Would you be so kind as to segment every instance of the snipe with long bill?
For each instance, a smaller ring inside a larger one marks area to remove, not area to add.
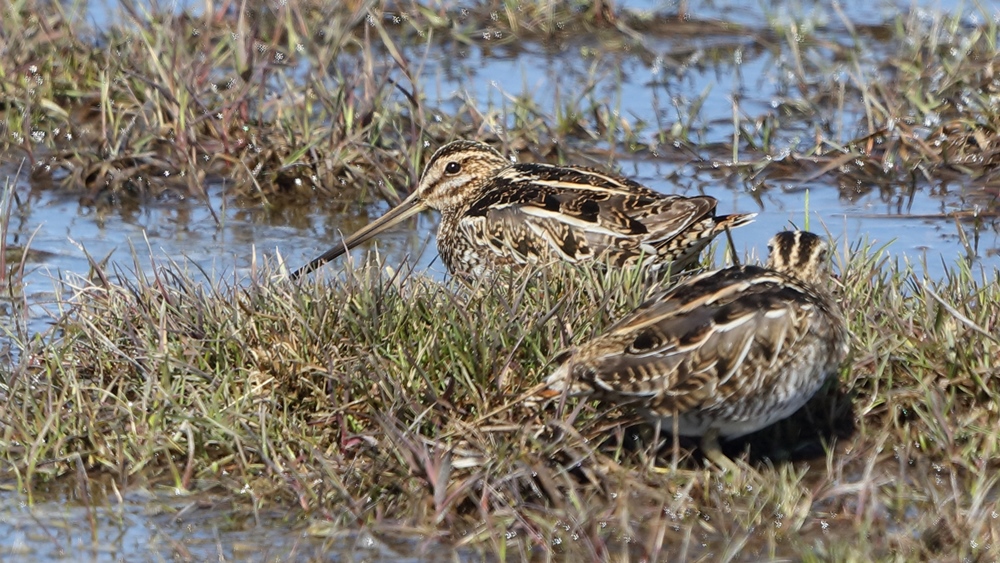
[[[553,261],[582,262],[604,259],[617,266],[641,266],[659,269],[671,264],[675,271],[694,262],[703,248],[722,231],[748,223],[756,214],[715,215],[717,200],[709,196],[688,197],[659,193],[625,178],[586,167],[512,162],[490,146],[476,141],[459,140],[438,148],[427,164],[415,191],[397,206],[292,274],[294,279],[334,259],[423,210],[436,208],[442,215],[436,244],[450,273],[466,276],[478,276],[491,271]]]

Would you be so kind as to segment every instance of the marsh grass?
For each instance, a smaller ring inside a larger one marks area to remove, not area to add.
[[[40,10],[47,18],[38,18],[30,2],[11,7],[3,34],[14,38],[12,68],[28,67],[27,80],[12,85],[8,108],[5,114],[6,142],[13,140],[34,156],[37,148],[50,147],[37,156],[37,172],[54,174],[65,187],[85,191],[84,203],[99,204],[130,196],[157,196],[167,190],[201,196],[207,179],[231,178],[240,188],[235,194],[261,197],[351,185],[386,164],[372,157],[394,132],[401,105],[390,98],[392,69],[376,68],[355,55],[372,50],[371,37],[355,32],[364,25],[364,12],[346,5],[323,12],[311,9],[209,14],[200,19],[144,12],[126,2],[120,23],[99,34],[89,34],[69,12]],[[294,84],[291,78],[303,57],[303,35],[311,35],[307,23],[326,40],[310,43],[312,60],[325,71],[314,80]],[[52,62],[53,68],[28,64],[39,59]]]
[[[20,149],[30,157],[35,174],[53,177],[64,188],[79,192],[85,205],[112,205],[126,198],[150,199],[177,193],[205,198],[205,185],[226,183],[229,195],[259,199],[302,198],[360,189],[372,197],[394,201],[419,172],[423,140],[435,146],[459,136],[474,136],[491,124],[505,123],[498,107],[486,110],[460,100],[446,112],[427,105],[421,74],[429,47],[451,50],[485,33],[502,45],[514,38],[540,38],[601,27],[601,16],[614,14],[602,4],[592,10],[570,8],[563,3],[530,3],[520,9],[485,2],[470,9],[444,10],[409,1],[386,7],[365,2],[301,3],[241,10],[233,8],[196,17],[126,2],[105,30],[96,31],[80,19],[86,5],[57,6],[24,0],[6,5],[0,32],[7,42],[0,72],[4,95],[0,116],[0,143],[4,149]],[[534,146],[537,138],[558,139],[590,131],[578,123],[593,111],[608,112],[590,96],[580,96],[552,129],[541,118],[515,122],[509,136],[514,147]]]
[[[930,14],[917,10],[899,16],[891,26],[855,26],[841,10],[836,13],[852,44],[826,37],[821,27],[775,17],[771,31],[783,37],[788,59],[778,65],[783,72],[796,77],[797,94],[780,101],[774,114],[744,117],[737,125],[741,143],[732,145],[749,151],[747,169],[764,178],[809,181],[828,174],[836,179],[843,194],[852,196],[878,188],[889,194],[911,195],[916,186],[937,187],[959,182],[992,221],[997,218],[996,189],[997,132],[1000,128],[1000,114],[997,110],[997,20],[981,8],[970,15]],[[774,137],[782,137],[782,121],[797,127],[804,121],[810,124],[812,142],[789,147],[785,143],[773,144]],[[953,214],[964,221],[980,223],[978,212],[962,210]],[[761,161],[760,151],[769,155]]]
[[[110,271],[97,265],[93,281],[76,282],[51,333],[26,343],[19,363],[4,375],[0,420],[4,485],[34,498],[54,483],[104,473],[122,490],[135,481],[166,483],[178,491],[219,491],[249,510],[298,507],[312,535],[325,536],[354,528],[417,533],[513,559],[576,553],[584,557],[857,558],[980,556],[995,552],[1000,526],[996,510],[1000,422],[997,406],[997,276],[957,265],[939,282],[920,277],[908,264],[891,262],[884,249],[855,244],[844,259],[841,293],[853,333],[852,356],[839,377],[793,419],[725,447],[728,453],[750,465],[738,476],[707,467],[687,442],[675,451],[670,436],[656,436],[627,410],[571,401],[565,407],[525,400],[560,351],[595,334],[642,299],[647,283],[633,272],[548,269],[470,288],[455,282],[440,283],[378,262],[292,285],[269,266],[225,283],[200,281],[203,273],[172,263]]]
[[[846,196],[874,189],[905,196],[917,186],[966,181],[979,209],[956,213],[967,224],[995,220],[996,109],[997,23],[985,10],[978,19],[913,11],[883,26],[856,25],[840,10],[829,14],[844,31],[808,19],[775,14],[761,27],[698,20],[689,14],[645,13],[616,9],[613,3],[520,2],[481,1],[462,8],[411,1],[379,5],[363,2],[323,3],[299,2],[272,8],[214,11],[196,17],[124,3],[120,16],[99,32],[78,19],[84,5],[62,6],[25,0],[8,4],[0,29],[7,44],[0,71],[4,94],[0,123],[0,144],[27,154],[36,174],[50,176],[95,206],[176,193],[204,198],[206,185],[225,185],[229,195],[275,202],[360,192],[362,198],[396,202],[417,177],[428,151],[455,137],[499,137],[505,149],[522,152],[525,159],[609,162],[618,150],[664,158],[668,146],[681,147],[683,155],[727,174],[736,169],[750,182],[808,182],[832,174]],[[572,46],[595,61],[584,81],[540,104],[514,82],[500,86],[501,102],[484,105],[460,94],[432,106],[425,91],[431,57],[460,60],[472,53],[510,55],[529,48],[562,49]],[[707,137],[703,103],[712,87],[693,93],[672,91],[687,74],[708,69],[740,75],[740,61],[773,53],[769,71],[787,94],[772,101],[773,111],[749,111],[734,83],[731,139]],[[632,53],[654,72],[649,86],[656,123],[621,114],[620,86],[625,77],[601,64],[601,55]],[[710,45],[657,50],[658,37],[713,37]],[[664,95],[673,109],[658,107]]]

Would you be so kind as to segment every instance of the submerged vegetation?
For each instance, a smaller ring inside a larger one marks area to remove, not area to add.
[[[532,272],[475,287],[430,279],[399,264],[372,263],[291,284],[276,264],[255,264],[252,272],[219,281],[184,263],[109,265],[95,258],[86,277],[62,277],[51,330],[31,335],[10,310],[0,373],[0,483],[33,502],[61,483],[74,483],[71,496],[82,504],[137,482],[223,495],[236,511],[290,510],[312,536],[332,537],[345,530],[404,531],[513,560],[575,553],[586,559],[987,559],[1000,551],[1000,370],[1000,292],[996,273],[949,261],[940,280],[864,241],[840,241],[838,294],[852,331],[852,353],[838,378],[790,420],[722,447],[748,469],[736,475],[706,468],[692,444],[656,435],[629,412],[574,400],[563,409],[528,397],[561,351],[591,337],[637,304],[650,289],[636,273],[565,268]],[[617,9],[610,3],[483,1],[464,9],[437,2],[298,2],[241,10],[236,5],[198,16],[143,10],[126,1],[121,19],[96,33],[67,4],[21,0],[0,6],[0,151],[8,162],[24,156],[32,171],[96,206],[173,197],[204,198],[208,188],[275,206],[307,203],[326,196],[398,202],[434,148],[456,137],[497,139],[523,160],[611,162],[616,154],[685,161],[723,182],[742,182],[756,195],[775,185],[825,183],[847,195],[878,188],[901,207],[920,188],[963,191],[961,206],[941,212],[957,222],[971,257],[979,253],[975,233],[998,225],[1000,90],[997,18],[911,13],[883,26],[813,21],[772,16],[761,26]],[[619,61],[633,56],[650,68],[653,86],[667,91],[693,69],[751,54],[767,53],[782,96],[763,109],[733,94],[727,141],[717,139],[718,120],[704,115],[704,100],[668,95],[670,109],[656,107],[656,123],[623,112]],[[448,72],[471,73],[460,61],[526,50],[575,50],[592,65],[578,85],[542,102],[506,83],[488,103],[467,92],[432,96],[424,64],[432,51],[455,62]],[[28,243],[12,248],[0,237],[0,284],[8,307],[31,256]],[[710,35],[709,47],[662,49],[657,40]],[[6,182],[0,232],[6,233],[18,194]]]
[[[911,195],[916,186],[964,181],[973,201],[956,216],[975,223],[996,220],[998,102],[998,22],[989,14],[931,16],[918,10],[884,26],[857,25],[835,9],[832,22],[805,16],[798,22],[771,13],[766,27],[699,20],[692,15],[615,11],[611,3],[511,2],[484,1],[464,8],[414,2],[299,2],[239,11],[235,6],[197,16],[144,11],[127,2],[121,20],[98,33],[79,20],[82,10],[25,0],[7,4],[0,31],[4,40],[0,145],[28,154],[36,174],[51,175],[66,188],[81,191],[86,204],[107,204],[128,197],[178,193],[203,196],[206,184],[224,184],[231,195],[268,199],[298,194],[298,198],[358,188],[375,197],[398,201],[398,190],[412,184],[426,152],[455,137],[497,136],[507,148],[535,159],[563,158],[597,142],[607,150],[685,160],[727,173],[735,171],[751,186],[828,177],[847,195],[875,187]],[[473,73],[462,61],[529,50],[533,44],[550,51],[577,50],[594,61],[579,85],[550,101],[533,98],[526,83],[496,85],[501,101],[485,104],[469,91],[432,97],[427,91],[438,77],[423,75],[430,51],[454,61],[447,72]],[[671,86],[705,65],[737,63],[750,56],[770,60],[766,71],[780,93],[764,111],[741,105],[741,91],[732,92],[731,139],[706,134],[716,116],[704,115],[704,100],[671,95]],[[635,56],[652,71],[654,105],[658,104],[660,82],[673,108],[657,108],[657,123],[630,118],[621,112],[622,93],[607,85],[621,80],[620,63]],[[654,50],[658,38],[713,37],[708,47]]]

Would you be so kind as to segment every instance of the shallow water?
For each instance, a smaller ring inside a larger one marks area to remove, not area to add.
[[[305,532],[308,523],[294,521],[296,516],[267,513],[233,515],[229,500],[208,495],[170,497],[142,489],[124,495],[119,501],[103,499],[90,507],[74,501],[47,501],[28,506],[11,494],[0,495],[0,559],[7,561],[167,561],[243,561],[247,562],[321,560],[352,561],[433,561],[480,560],[482,556],[470,550],[461,551],[414,535],[376,533],[363,530],[329,528],[318,538]]]
[[[385,210],[385,205],[356,206],[350,198],[304,209],[274,208],[223,199],[220,186],[209,187],[210,204],[222,220],[216,225],[204,202],[177,198],[101,211],[81,206],[77,199],[16,174],[19,155],[3,155],[0,178],[14,182],[21,203],[14,207],[6,243],[19,248],[31,243],[24,294],[3,302],[7,330],[15,318],[24,318],[28,332],[41,332],[59,311],[60,280],[73,287],[89,272],[89,257],[116,265],[128,276],[134,247],[142,269],[174,259],[203,269],[208,279],[229,279],[249,273],[257,261],[280,254],[293,269],[339,241],[339,232],[349,233]],[[593,54],[584,37],[561,46],[495,45],[491,38],[461,54],[432,52],[423,73],[429,105],[449,109],[457,97],[474,100],[483,107],[506,104],[505,96],[529,92],[540,107],[549,112],[568,85],[588,80],[592,67],[598,68],[595,98],[611,100],[625,119],[655,124],[643,139],[648,142],[657,128],[668,128],[697,97],[707,92],[692,139],[708,144],[731,140],[734,95],[747,116],[766,114],[787,96],[783,54],[754,48],[752,39],[714,36],[650,38],[644,55],[633,52]],[[655,156],[634,157],[615,146],[613,163],[623,173],[659,191],[686,194],[708,193],[720,199],[720,212],[759,212],[757,222],[734,233],[739,250],[761,255],[771,234],[791,224],[805,227],[808,189],[809,229],[828,232],[843,244],[865,238],[884,245],[898,258],[923,263],[932,277],[967,254],[951,212],[996,206],[996,196],[953,185],[919,186],[910,194],[898,187],[857,193],[840,189],[831,175],[805,182],[754,184],[726,172],[724,160],[700,162],[687,151],[663,145]],[[356,531],[328,541],[303,537],[301,527],[276,517],[223,529],[211,518],[198,518],[193,526],[175,516],[196,501],[168,502],[156,495],[133,493],[95,510],[54,499],[27,508],[20,496],[0,495],[0,556],[44,560],[82,557],[89,560],[182,558],[260,560],[338,553],[346,559],[399,559],[414,545],[396,548]],[[731,2],[707,2],[690,10],[699,20],[722,16],[748,26],[760,26],[774,17],[813,21],[833,40],[849,41],[841,19],[829,2]],[[382,237],[376,245],[392,265],[410,255],[418,268],[445,275],[433,244],[437,215],[428,213]],[[975,264],[991,271],[1000,266],[1000,224],[993,218],[976,229],[969,222],[961,225],[968,236],[979,235]],[[839,4],[855,24],[889,22],[899,8],[914,3],[853,0]],[[777,144],[791,149],[807,142],[811,133],[784,122]],[[842,115],[844,139],[854,135],[859,116],[847,111]],[[671,10],[671,3],[623,2],[628,7]],[[700,58],[714,49],[730,54],[728,61],[710,62]],[[932,1],[916,3],[929,9],[951,9],[955,4]],[[195,505],[194,511],[217,518],[224,513]],[[90,20],[100,25],[105,11],[97,9]],[[483,136],[501,134],[501,126]],[[367,248],[353,253],[359,259]]]

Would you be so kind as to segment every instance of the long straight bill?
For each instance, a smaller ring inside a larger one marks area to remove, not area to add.
[[[308,273],[346,253],[355,247],[369,240],[383,231],[428,208],[417,196],[416,191],[397,206],[390,210],[384,215],[360,229],[345,240],[339,245],[332,248],[291,274],[291,279],[296,280],[301,276]]]

